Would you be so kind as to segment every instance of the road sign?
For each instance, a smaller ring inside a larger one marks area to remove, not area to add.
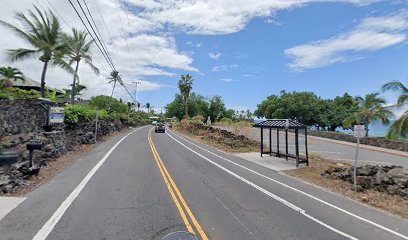
[[[356,182],[357,180],[357,172],[356,174],[357,168],[357,164],[359,149],[360,142],[360,138],[364,138],[366,134],[366,130],[364,125],[354,125],[354,129],[353,133],[355,138],[356,136],[357,140],[356,148],[355,161],[354,165],[353,182],[354,189],[355,191],[357,190],[357,186]]]
[[[64,121],[64,116],[65,108],[61,107],[51,107],[50,110],[49,118],[50,120],[50,124],[57,123],[63,123]]]
[[[354,132],[353,130],[354,137],[359,138],[364,138],[366,134],[366,130],[364,125],[354,125]]]

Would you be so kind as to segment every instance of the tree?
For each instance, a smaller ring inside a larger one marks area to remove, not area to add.
[[[101,95],[93,97],[92,97],[88,105],[98,110],[102,109],[106,110],[109,114],[112,113],[121,113],[126,114],[128,109],[127,105],[114,98],[108,96]]]
[[[190,94],[190,92],[192,88],[193,80],[191,75],[187,74],[188,75],[181,75],[181,78],[178,83],[179,89],[181,94],[183,98],[185,110],[185,118],[189,118],[188,106],[188,102]]]
[[[49,64],[58,65],[70,73],[73,73],[73,69],[62,59],[66,52],[66,44],[61,40],[62,32],[59,21],[51,11],[42,13],[36,6],[34,11],[29,10],[28,12],[31,19],[28,18],[24,13],[20,12],[16,13],[16,18],[21,22],[25,29],[21,29],[9,23],[0,20],[0,24],[10,29],[20,37],[32,46],[32,49],[24,48],[12,49],[8,50],[8,55],[12,61],[22,60],[28,58],[34,57],[40,54],[39,60],[44,63],[41,76],[41,96],[45,98],[45,80],[47,69]]]
[[[407,137],[408,133],[408,110],[402,114],[400,118],[395,121],[390,127],[388,131],[387,137],[392,139],[405,138]],[[385,91],[393,90],[394,91],[400,91],[400,93],[398,97],[397,104],[393,106],[399,108],[401,107],[408,103],[408,89],[402,82],[398,81],[392,81],[382,86],[382,90]]]
[[[75,63],[75,67],[73,81],[71,91],[71,104],[74,104],[75,97],[76,95],[75,90],[75,86],[77,86],[77,81],[79,85],[78,69],[80,61],[84,60],[87,65],[97,74],[99,74],[99,69],[92,64],[91,48],[94,41],[92,40],[88,41],[87,38],[88,34],[84,31],[80,31],[74,28],[72,30],[72,35],[64,34],[63,37],[67,47],[67,52],[69,56],[69,65]]]
[[[203,116],[207,119],[208,114],[209,110],[209,104],[208,100],[204,97],[200,95],[193,92],[190,96],[188,104],[189,114],[189,115],[193,117],[199,115]],[[184,117],[185,117],[185,111],[183,98],[181,94],[176,94],[175,99],[164,107],[166,110],[165,116],[170,118],[175,117],[180,120]]]
[[[75,98],[81,96],[81,93],[82,91],[87,89],[88,88],[84,85],[82,85],[77,82],[75,87],[74,88],[74,94],[72,93],[72,84],[70,84],[71,88],[71,89],[63,89],[65,92],[63,98],[64,99],[71,99],[71,103],[72,101],[72,96],[74,95],[74,101],[75,99]]]
[[[392,116],[393,118],[393,113],[386,107],[384,107],[386,101],[384,98],[378,97],[379,93],[369,93],[371,94],[366,94],[364,98],[359,96],[354,99],[358,104],[359,108],[353,115],[344,120],[344,125],[351,126],[353,122],[365,125],[366,131],[366,137],[370,136],[369,135],[369,130],[368,128],[369,124],[379,119],[383,124],[388,124]]]
[[[113,81],[113,87],[111,95],[112,98],[113,96],[113,95],[117,81],[121,86],[123,83],[118,71],[113,71],[109,74],[111,75],[106,79],[109,79],[109,82],[107,83],[112,83]]]
[[[146,103],[146,105],[145,105],[147,109],[147,112],[150,113],[151,104],[150,103]]]
[[[225,106],[225,105],[221,97],[222,96],[214,96],[210,101],[209,111],[209,115],[212,121],[215,122],[219,121],[225,114],[226,109]]]
[[[9,67],[0,67],[0,74],[2,77],[2,79],[0,79],[0,87],[4,85],[12,85],[11,82],[13,80],[15,81],[20,80],[25,81],[25,79],[23,73],[16,68],[11,67],[7,66]]]

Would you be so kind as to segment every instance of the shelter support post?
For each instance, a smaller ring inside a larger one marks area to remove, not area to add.
[[[286,160],[288,160],[288,129],[285,129],[285,136],[286,150]]]
[[[279,128],[275,129],[277,130],[277,156],[279,157],[280,156],[279,147]]]
[[[296,153],[296,167],[298,167],[299,163],[299,147],[298,134],[299,136],[298,131],[298,129],[295,129],[295,147],[296,151],[295,149]]]
[[[305,139],[305,146],[306,160],[307,166],[309,165],[308,152],[307,136],[307,128],[305,128],[305,135],[304,133]]]
[[[272,129],[270,127],[269,130],[269,153],[271,157],[272,155],[272,136],[271,138],[272,133]]]
[[[261,158],[263,155],[263,128],[261,128],[261,147],[260,145],[261,149]]]

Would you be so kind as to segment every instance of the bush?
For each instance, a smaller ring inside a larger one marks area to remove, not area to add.
[[[20,89],[18,88],[10,87],[8,88],[4,88],[0,89],[0,99],[36,99],[40,97],[41,96],[39,92],[35,90],[28,90],[30,91]]]
[[[69,105],[67,106],[65,111],[64,122],[68,125],[74,125],[80,122],[85,122],[95,118],[96,116],[96,110],[94,110],[84,105],[78,104],[74,104],[76,105]]]
[[[233,122],[233,120],[229,118],[225,117],[223,117],[220,121],[221,124],[224,125],[231,125]]]
[[[205,117],[201,115],[196,115],[198,116],[195,116],[190,120],[195,123],[203,124],[205,120]]]
[[[93,108],[98,110],[102,109],[106,110],[109,114],[116,113],[120,114],[119,115],[113,114],[114,118],[116,119],[120,119],[121,114],[126,114],[128,111],[128,106],[125,104],[121,102],[116,99],[107,96],[99,95],[101,96],[92,97],[89,103],[89,106]]]

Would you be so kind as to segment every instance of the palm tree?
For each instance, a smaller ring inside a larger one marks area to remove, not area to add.
[[[21,29],[9,23],[0,20],[0,24],[12,30],[16,34],[32,46],[32,49],[24,48],[12,49],[8,50],[8,55],[12,61],[22,60],[28,58],[35,57],[39,54],[40,55],[39,60],[44,63],[41,76],[41,96],[45,98],[45,82],[46,72],[49,64],[58,65],[68,72],[73,73],[72,68],[64,61],[62,59],[66,51],[66,45],[61,39],[62,33],[59,22],[55,15],[51,11],[42,13],[38,8],[34,6],[35,11],[28,10],[30,20],[25,14],[21,12],[16,13],[16,18],[21,22],[25,29]]]
[[[80,96],[81,96],[81,91],[85,90],[88,88],[84,85],[82,85],[77,82],[76,81],[76,85],[74,89],[74,100],[75,102],[75,97]],[[72,89],[72,83],[71,85],[71,89],[63,89],[65,92],[63,98],[66,99],[71,99],[71,104],[72,102],[72,94],[73,96]]]
[[[408,110],[403,113],[401,117],[394,122],[390,127],[388,131],[387,137],[393,139],[397,139],[401,137],[404,138],[408,135]],[[408,103],[408,89],[402,82],[398,81],[392,81],[382,86],[382,90],[385,91],[391,90],[396,91],[400,91],[400,94],[398,98],[397,103],[394,107],[399,107],[397,108],[404,106],[404,104]]]
[[[181,79],[178,82],[179,89],[181,94],[183,97],[185,112],[185,118],[189,119],[188,110],[188,102],[190,94],[190,92],[192,88],[193,80],[191,75],[187,74],[188,75],[181,75]]]
[[[25,81],[25,79],[23,73],[16,68],[10,67],[0,67],[0,74],[2,77],[2,79],[0,79],[0,87],[3,85],[10,85],[11,81],[13,80],[15,81],[20,80]]]
[[[111,80],[107,83],[111,83],[113,82],[114,86],[113,84],[112,94],[111,92],[111,97],[113,97],[113,95],[117,81],[121,86],[123,83],[118,71],[112,71],[110,74],[110,75],[107,79]]]
[[[146,103],[146,105],[145,105],[147,109],[148,114],[150,112],[151,104],[150,103]]]
[[[75,67],[73,80],[71,92],[71,104],[74,104],[76,92],[75,94],[75,87],[79,82],[78,71],[80,60],[84,60],[87,65],[97,74],[99,74],[99,69],[95,66],[94,66],[92,62],[91,49],[93,42],[93,40],[88,41],[87,38],[88,34],[84,31],[80,31],[74,28],[72,30],[72,35],[64,34],[64,40],[66,44],[67,48],[67,52],[69,55],[69,65],[75,63],[76,67]],[[78,78],[78,83],[76,82]]]
[[[393,114],[388,108],[384,106],[386,102],[385,98],[378,97],[379,93],[369,93],[371,94],[366,94],[364,98],[360,97],[356,97],[355,100],[358,104],[359,108],[352,116],[344,120],[344,126],[350,126],[354,123],[361,124],[365,125],[366,133],[366,137],[370,136],[369,135],[369,130],[368,128],[369,124],[379,119],[383,124],[388,124],[390,120],[393,116]]]

